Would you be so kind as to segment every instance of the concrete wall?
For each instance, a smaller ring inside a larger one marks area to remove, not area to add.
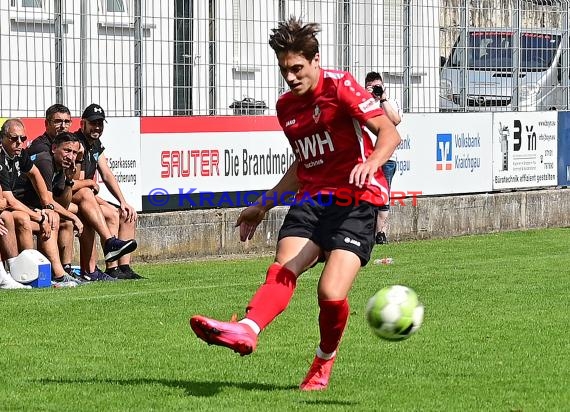
[[[424,198],[418,199],[416,205],[396,206],[392,207],[390,237],[393,241],[439,237],[445,237],[537,228],[570,226],[570,189],[550,189],[488,194]],[[240,209],[200,210],[147,214],[140,215],[137,236],[139,247],[134,256],[134,262],[152,261],[250,253],[269,253],[274,251],[278,231],[287,210],[284,206],[272,210],[258,229],[251,242],[241,243],[234,225]]]

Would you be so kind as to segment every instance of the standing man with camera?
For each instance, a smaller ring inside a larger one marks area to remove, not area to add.
[[[401,117],[402,113],[398,101],[394,99],[389,98],[384,85],[382,76],[377,72],[372,71],[367,74],[365,78],[365,87],[380,103],[386,115],[396,127],[401,121]],[[387,244],[388,240],[386,235],[387,227],[387,221],[390,205],[389,199],[385,205],[379,206],[378,210],[375,240],[376,244]],[[396,150],[391,157],[382,167],[382,169],[388,183],[388,189],[391,190],[391,184],[396,168]]]

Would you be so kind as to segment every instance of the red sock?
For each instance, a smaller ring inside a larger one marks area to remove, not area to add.
[[[349,312],[349,305],[347,299],[341,300],[323,300],[319,299],[319,303],[320,311],[319,315],[320,341],[320,345],[319,346],[322,352],[328,354],[333,353],[338,347],[348,320]]]
[[[268,268],[265,282],[260,287],[250,301],[246,309],[246,318],[253,320],[262,330],[287,307],[292,296],[296,285],[296,275],[290,270],[277,263],[274,263]]]

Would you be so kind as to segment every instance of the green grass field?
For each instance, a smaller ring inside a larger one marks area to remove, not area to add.
[[[570,276],[569,229],[551,229],[394,244],[375,248],[374,257],[393,256],[393,266],[368,265],[362,271],[350,295],[351,315],[328,391],[320,393],[302,393],[296,389],[312,360],[318,340],[316,288],[320,267],[303,274],[290,307],[260,336],[257,352],[243,358],[224,348],[209,346],[195,337],[187,325],[190,314],[201,314],[228,319],[234,311],[240,313],[263,278],[270,258],[134,266],[146,280],[95,284],[68,290],[1,291],[0,360],[0,410],[104,411],[125,410],[203,411],[300,410],[419,411],[557,411],[570,410]],[[418,333],[407,341],[392,343],[379,340],[368,328],[363,314],[367,299],[381,287],[391,284],[405,284],[415,289],[426,309],[425,323]]]

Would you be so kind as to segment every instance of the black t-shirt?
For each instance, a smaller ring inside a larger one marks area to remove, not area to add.
[[[104,147],[99,139],[93,141],[92,146],[88,143],[86,138],[80,130],[75,133],[83,146],[85,151],[81,165],[82,169],[85,173],[85,179],[93,179],[95,175],[97,168],[98,157],[102,154],[105,148]]]
[[[52,155],[48,152],[42,152],[29,157],[33,163],[37,167],[40,172],[48,190],[53,193],[54,197],[60,196],[65,188],[65,182],[66,178],[63,170],[56,171]],[[27,175],[21,175],[16,181],[13,193],[16,198],[29,207],[34,208],[40,208],[43,206],[39,197],[31,181]]]
[[[51,153],[51,148],[52,142],[49,136],[45,133],[33,140],[29,147],[26,149],[29,155],[38,154],[36,153],[46,152]]]
[[[13,192],[17,181],[21,175],[25,175],[33,168],[33,164],[26,150],[23,150],[19,156],[9,157],[2,147],[0,150],[0,185],[3,191],[8,191]]]

